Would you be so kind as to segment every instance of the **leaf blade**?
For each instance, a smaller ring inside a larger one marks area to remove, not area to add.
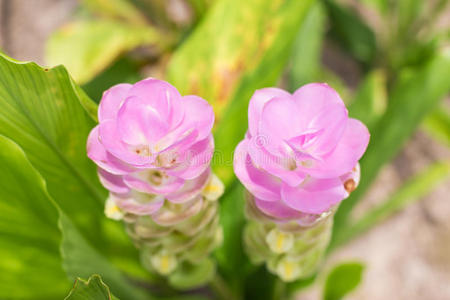
[[[47,44],[46,51],[46,60],[51,66],[61,64],[65,65],[77,83],[81,84],[86,83],[105,69],[122,54],[131,50],[139,46],[162,46],[159,33],[153,28],[149,26],[136,26],[109,20],[80,20],[65,25],[51,36]]]
[[[80,278],[76,280],[73,288],[65,299],[66,300],[118,300],[118,298],[114,297],[110,292],[109,288],[102,280],[100,276],[95,274],[93,275],[86,281]]]
[[[323,300],[338,300],[343,299],[345,295],[346,295],[355,289],[361,281],[364,268],[364,265],[358,262],[346,262],[348,263],[343,263],[337,266],[332,269],[327,277],[324,290]]]

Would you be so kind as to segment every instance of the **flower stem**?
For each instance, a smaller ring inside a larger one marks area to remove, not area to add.
[[[286,284],[284,282],[277,278],[275,281],[274,285],[273,294],[273,300],[281,300],[285,299],[286,288]]]
[[[239,297],[236,296],[230,288],[226,281],[218,274],[215,276],[210,283],[211,287],[219,298],[219,299],[226,300],[239,300]]]

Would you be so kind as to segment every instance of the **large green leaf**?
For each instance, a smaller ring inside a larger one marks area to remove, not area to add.
[[[353,207],[364,194],[367,190],[384,164],[394,157],[404,143],[411,135],[428,112],[432,111],[435,106],[450,89],[450,83],[447,78],[450,78],[450,58],[445,55],[439,55],[422,67],[414,72],[410,71],[403,73],[401,77],[395,85],[391,94],[388,108],[386,112],[371,132],[371,140],[368,148],[361,162],[361,181],[359,187],[352,194],[349,198],[343,201],[335,217],[334,235],[333,239],[335,239],[339,231],[343,229],[348,221],[348,216]]]
[[[333,268],[328,275],[325,284],[323,295],[323,300],[339,300],[344,299],[346,295],[352,291],[358,286],[361,281],[364,267],[361,263],[355,262],[346,262],[348,263],[343,263]]]
[[[122,274],[119,270],[115,267],[101,254],[90,245],[77,230],[70,220],[62,213],[59,219],[59,224],[62,234],[61,249],[61,253],[63,260],[63,266],[69,278],[72,280],[76,279],[78,276],[85,277],[95,273],[101,275],[105,282],[109,284],[113,292],[122,299],[150,299],[144,293],[131,286],[130,282]]]
[[[101,72],[122,54],[139,46],[162,46],[162,42],[170,40],[168,36],[163,40],[156,30],[149,25],[143,26],[131,25],[115,21],[107,20],[80,20],[66,25],[52,35],[47,45],[46,54],[47,63],[52,66],[62,64],[67,68],[77,83],[82,84],[88,81]]]
[[[94,164],[88,160],[86,154],[86,141],[89,131],[95,124],[86,112],[80,102],[80,97],[65,69],[61,67],[48,70],[44,69],[33,63],[17,63],[0,55],[0,133],[10,138],[20,145],[32,163],[46,180],[49,192],[68,215],[74,218],[75,222],[91,234],[98,231],[98,224],[102,211],[102,204],[107,195],[98,182]]]
[[[140,291],[131,286],[127,279],[85,240],[47,192],[45,181],[31,164],[24,152],[16,143],[5,137],[0,135],[0,162],[3,170],[0,174],[0,254],[2,258],[0,262],[0,298],[15,299],[61,299],[62,295],[66,294],[70,285],[64,270],[71,279],[79,275],[86,277],[94,273],[102,274],[115,293],[124,299],[147,299]]]
[[[107,285],[104,283],[99,275],[93,275],[86,281],[80,278],[77,279],[75,283],[73,288],[69,294],[64,300],[117,300],[117,298],[111,295],[110,291]]]
[[[96,122],[89,116],[96,110],[96,106],[73,82],[64,68],[44,69],[33,63],[19,63],[0,55],[0,133],[13,140],[24,150],[33,165],[45,179],[49,193],[61,208],[88,240],[99,249],[112,256],[114,255],[122,260],[128,259],[130,264],[138,265],[137,252],[118,222],[107,220],[103,213],[103,203],[107,193],[98,181],[95,165],[86,157],[86,140],[89,132]]]
[[[58,212],[51,203],[47,194],[44,180],[31,165],[20,148],[12,141],[0,135],[0,163],[2,167],[0,175],[0,299],[60,299],[67,291],[70,284],[61,266],[61,258],[59,254],[59,242],[61,235],[58,229]]]

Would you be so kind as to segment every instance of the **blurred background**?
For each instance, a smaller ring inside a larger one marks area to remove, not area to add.
[[[350,216],[356,219],[364,217],[361,228],[362,235],[335,241],[335,248],[324,266],[325,270],[342,261],[359,261],[365,264],[363,282],[347,299],[450,299],[450,110],[448,65],[439,71],[440,57],[450,60],[450,13],[448,1],[328,0],[313,2],[297,32],[286,66],[277,84],[291,90],[310,81],[325,81],[339,91],[342,97],[350,106],[350,114],[365,121],[372,133],[371,148],[363,168],[373,168],[368,176],[371,182],[364,185],[364,190],[352,201]],[[47,66],[63,63],[74,78],[97,103],[100,99],[102,91],[119,82],[133,82],[148,76],[164,78],[172,54],[201,23],[214,1],[150,0],[84,0],[0,0],[0,48],[11,57],[23,61],[34,61]],[[298,295],[298,299],[319,299],[321,279]],[[243,27],[239,34],[245,36],[247,28]],[[440,80],[436,84],[430,74]],[[397,123],[390,119],[403,118]],[[235,76],[225,73],[224,78]],[[372,228],[368,223],[377,223]],[[392,205],[382,205],[390,201]],[[404,129],[405,133],[396,135]]]

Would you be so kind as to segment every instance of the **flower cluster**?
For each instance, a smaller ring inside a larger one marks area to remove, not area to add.
[[[98,113],[99,125],[92,130],[88,138],[87,147],[88,157],[98,165],[98,174],[101,182],[110,192],[105,211],[108,216],[114,219],[124,219],[129,233],[141,251],[143,263],[150,269],[165,275],[175,272],[178,266],[185,264],[197,265],[220,241],[220,231],[217,214],[217,199],[223,191],[222,182],[211,172],[210,163],[214,148],[213,138],[211,132],[214,121],[214,114],[211,106],[204,100],[196,96],[181,96],[175,88],[166,82],[150,78],[133,84],[118,84],[105,92],[100,103]]]
[[[210,163],[214,148],[211,131],[214,121],[214,111],[206,101],[196,96],[181,96],[175,88],[168,83],[154,79],[145,79],[133,85],[125,84],[116,85],[104,93],[98,111],[99,125],[90,132],[87,147],[88,156],[97,164],[100,181],[110,192],[105,209],[106,216],[115,219],[123,219],[128,233],[140,250],[142,262],[149,270],[167,276],[173,285],[185,288],[204,283],[214,272],[214,265],[208,255],[221,241],[222,237],[217,214],[218,201],[224,188],[220,180],[211,172]],[[363,123],[348,117],[347,109],[337,93],[326,84],[307,84],[292,94],[276,88],[257,90],[250,101],[248,116],[249,128],[244,140],[237,146],[234,157],[234,171],[248,191],[246,211],[249,221],[244,232],[244,241],[251,260],[256,263],[266,263],[269,270],[288,281],[307,276],[314,271],[321,259],[330,238],[333,211],[358,185],[360,173],[358,162],[368,145],[369,133]]]
[[[250,101],[248,114],[249,128],[244,140],[236,148],[234,159],[234,169],[237,176],[250,194],[246,212],[255,223],[250,222],[246,230],[246,244],[254,260],[266,261],[269,268],[286,280],[292,280],[309,274],[314,268],[312,253],[318,258],[328,242],[331,220],[328,216],[332,214],[334,208],[355,189],[359,181],[359,168],[358,161],[364,153],[369,141],[368,129],[359,121],[348,117],[347,109],[338,94],[326,84],[313,83],[302,87],[292,94],[276,88],[268,88],[256,91]],[[311,230],[316,231],[307,242],[305,236],[311,236]],[[323,233],[319,239],[316,232]],[[305,268],[305,262],[312,265]]]

